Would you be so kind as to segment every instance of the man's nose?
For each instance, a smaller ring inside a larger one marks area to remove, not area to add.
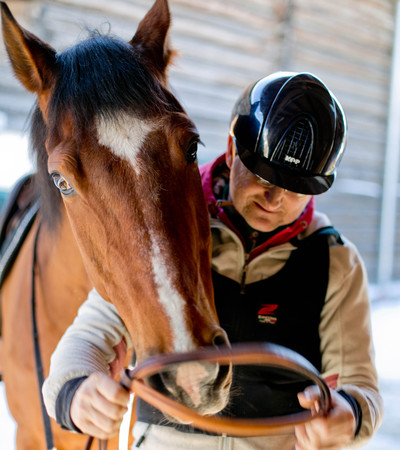
[[[265,189],[265,197],[267,201],[270,206],[276,208],[280,206],[286,191],[284,189],[277,186],[272,186]]]

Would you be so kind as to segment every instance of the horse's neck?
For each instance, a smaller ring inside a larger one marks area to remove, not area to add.
[[[64,212],[57,231],[49,230],[44,222],[41,227],[37,249],[37,279],[40,296],[49,319],[61,333],[69,325],[81,303],[85,300],[92,286],[82,261],[81,255],[75,240],[69,221]]]

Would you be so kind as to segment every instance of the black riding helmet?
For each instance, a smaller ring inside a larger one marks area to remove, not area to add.
[[[231,133],[239,156],[244,165],[253,173],[272,184],[291,191],[304,194],[319,194],[328,190],[334,181],[336,168],[341,160],[344,151],[346,138],[346,121],[344,113],[338,101],[326,86],[312,74],[302,73],[278,72],[260,80],[246,89],[236,103],[232,114]]]

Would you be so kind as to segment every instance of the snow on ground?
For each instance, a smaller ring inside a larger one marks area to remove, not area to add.
[[[376,353],[376,362],[381,380],[388,382],[395,381],[400,382],[400,299],[384,301],[373,305],[372,318],[373,335]]]
[[[376,363],[378,371],[380,390],[384,400],[385,412],[383,423],[377,433],[370,442],[364,448],[368,450],[400,450],[400,354],[399,350],[400,346],[400,293],[396,295],[386,299],[378,299],[373,302],[372,307],[372,325],[376,355]],[[393,286],[393,293],[398,290],[398,286]]]

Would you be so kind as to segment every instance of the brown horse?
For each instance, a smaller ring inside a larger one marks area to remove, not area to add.
[[[92,287],[116,306],[131,335],[138,361],[157,354],[189,351],[197,348],[226,342],[226,336],[219,326],[214,305],[210,265],[210,235],[207,212],[196,162],[196,151],[199,138],[195,127],[166,85],[166,71],[172,55],[166,39],[171,21],[167,0],[156,0],[129,43],[96,32],[88,39],[60,53],[19,25],[14,19],[5,3],[1,3],[4,42],[15,74],[26,89],[37,95],[37,107],[32,118],[31,135],[32,149],[37,161],[35,180],[41,203],[38,215],[2,288],[3,351],[1,363],[9,408],[17,424],[17,448],[21,450],[45,448],[45,443],[34,360],[30,306],[32,274],[32,257],[37,236],[35,285],[37,323],[45,376],[48,372],[50,357],[57,343]],[[229,393],[230,370],[215,363],[200,362],[174,367],[154,381],[156,385],[162,384],[170,396],[204,414],[216,413],[226,405]],[[83,449],[85,437],[63,431],[52,422],[55,446],[59,449]],[[115,442],[108,448],[116,448]]]

